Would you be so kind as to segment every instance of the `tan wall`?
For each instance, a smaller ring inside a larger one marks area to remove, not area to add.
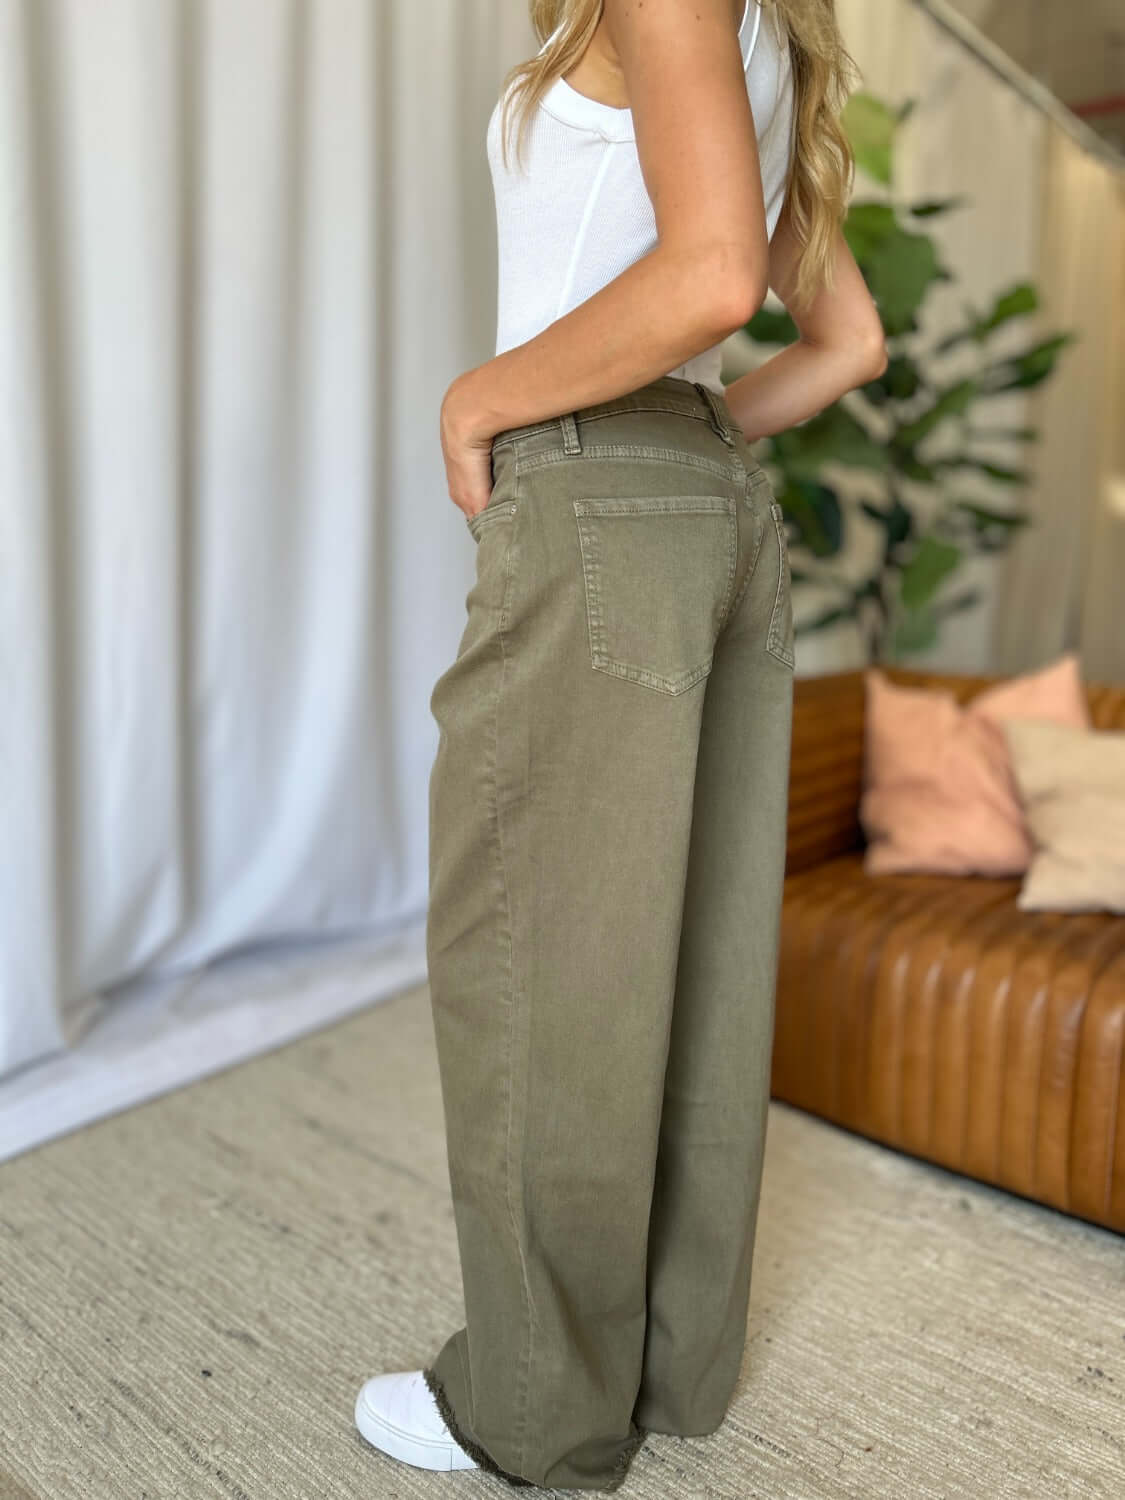
[[[951,4],[1072,109],[1084,117],[1091,126],[1125,149],[1125,107],[1111,114],[1083,114],[1083,105],[1125,95],[1125,6],[1121,0],[965,0],[950,0]]]

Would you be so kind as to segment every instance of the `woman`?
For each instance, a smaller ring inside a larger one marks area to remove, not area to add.
[[[541,51],[510,74],[487,130],[500,246],[497,356],[455,379],[443,399],[440,427],[450,493],[476,542],[477,569],[458,655],[431,692],[440,741],[430,780],[430,898],[427,953],[467,1320],[424,1370],[376,1375],[359,1391],[355,1420],[366,1439],[399,1460],[434,1469],[482,1467],[518,1485],[615,1490],[647,1431],[699,1436],[721,1424],[741,1367],[765,1135],[783,871],[794,654],[783,513],[747,443],[796,424],[886,368],[881,323],[840,230],[853,163],[837,120],[851,67],[826,0],[531,0]],[[801,339],[723,390],[719,344],[759,308],[769,284],[794,315]]]

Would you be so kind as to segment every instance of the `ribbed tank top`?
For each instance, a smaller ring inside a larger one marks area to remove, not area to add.
[[[559,76],[549,87],[532,119],[524,170],[515,161],[506,169],[500,153],[500,97],[488,122],[486,146],[495,200],[498,247],[497,355],[530,339],[607,284],[658,244],[654,208],[645,186],[636,149],[631,109],[612,107],[580,93]],[[747,0],[738,35],[759,151],[768,237],[772,237],[782,206],[795,132],[794,94],[788,46],[757,0]],[[721,342],[667,372],[721,390]]]

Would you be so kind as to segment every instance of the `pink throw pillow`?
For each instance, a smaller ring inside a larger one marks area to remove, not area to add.
[[[865,781],[858,814],[868,842],[863,865],[870,874],[910,871],[1005,876],[1026,872],[1033,850],[1002,724],[1007,720],[1032,718],[1080,728],[1090,728],[1088,705],[1076,654],[1068,653],[1041,670],[1004,680],[960,706],[950,690],[900,686],[891,682],[881,670],[872,667],[865,673]]]

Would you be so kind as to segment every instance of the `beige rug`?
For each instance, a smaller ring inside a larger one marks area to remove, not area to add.
[[[420,1367],[461,1321],[461,1291],[428,998],[424,987],[396,997],[300,1041],[36,1149],[0,1167],[0,1497],[4,1500],[346,1500],[375,1497],[511,1497],[511,1487],[478,1471],[437,1475],[396,1463],[367,1446],[351,1425],[355,1390],[370,1373]],[[1125,1239],[889,1151],[776,1103],[772,1107],[743,1379],[724,1425],[711,1438],[684,1440],[650,1434],[618,1495],[644,1500],[700,1496],[739,1500],[938,1500],[1125,1496]]]

